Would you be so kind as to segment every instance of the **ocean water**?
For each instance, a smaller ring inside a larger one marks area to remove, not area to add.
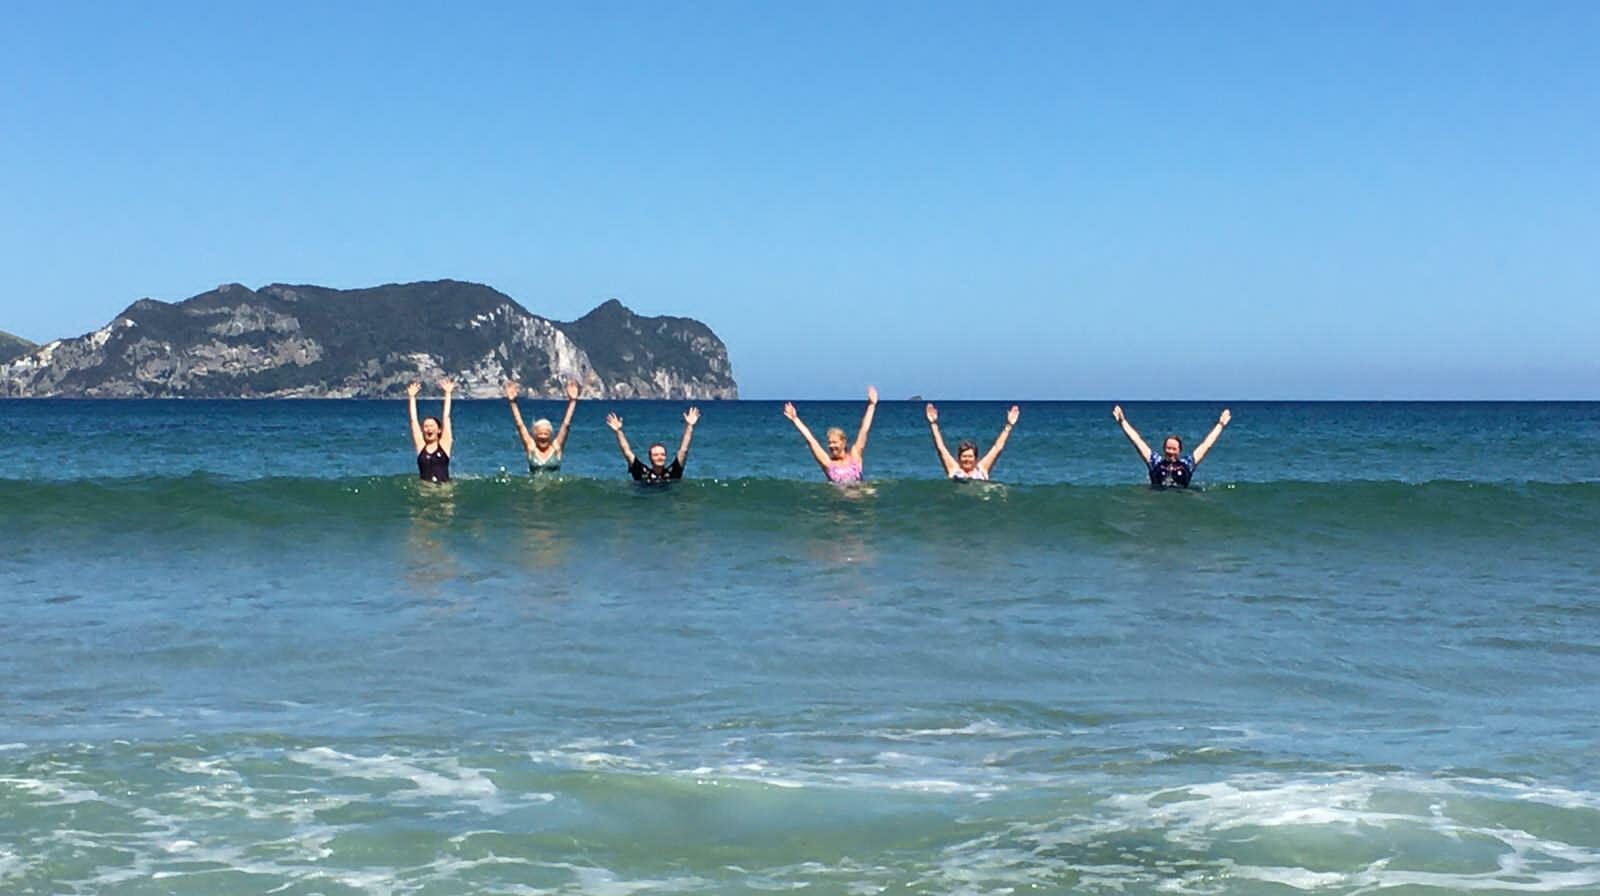
[[[581,404],[561,481],[530,481],[502,401],[458,402],[453,485],[419,485],[401,402],[7,402],[0,503],[0,894],[405,894],[902,893],[1309,894],[1600,893],[1600,404],[1242,404],[1189,492],[1154,492],[1103,403],[1028,403],[992,486],[941,482],[919,404],[884,402],[867,451],[868,486],[845,490],[824,483],[776,402],[707,403],[682,484],[648,491],[628,483],[603,414],[617,409],[637,451],[656,438],[676,448],[682,404]],[[1220,407],[1130,402],[1125,409],[1151,443],[1174,429],[1196,443]],[[946,436],[992,440],[1005,404],[942,403]],[[800,404],[813,430],[859,422],[860,402]],[[558,416],[559,404],[523,402],[525,416]]]

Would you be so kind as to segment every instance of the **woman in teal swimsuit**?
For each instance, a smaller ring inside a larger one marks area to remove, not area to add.
[[[537,476],[558,474],[561,467],[563,447],[569,432],[579,394],[579,389],[576,381],[569,381],[566,386],[567,406],[560,428],[556,430],[549,420],[541,418],[534,421],[531,430],[525,425],[517,405],[520,388],[517,383],[507,381],[504,390],[517,431],[525,449],[530,474]]]

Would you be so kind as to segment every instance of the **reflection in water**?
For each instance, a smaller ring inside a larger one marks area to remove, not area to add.
[[[443,583],[458,576],[460,571],[456,560],[447,548],[445,539],[456,512],[455,482],[429,483],[415,481],[412,486],[408,508],[411,524],[407,540],[406,578],[412,588],[426,595],[437,596]]]
[[[873,484],[862,483],[839,486],[829,485],[814,506],[815,525],[808,528],[810,557],[831,566],[851,566],[869,564],[874,558],[864,535],[874,517],[877,489]]]
[[[565,484],[559,476],[541,476],[511,482],[514,515],[518,523],[513,542],[515,546],[515,562],[531,572],[545,572],[566,564],[571,521],[565,520],[556,508]]]
[[[879,585],[876,553],[867,536],[876,517],[877,487],[867,484],[823,487],[813,507],[811,525],[807,526],[809,555],[815,570],[808,583],[825,596],[827,605],[835,609],[860,609],[870,604],[869,595]]]

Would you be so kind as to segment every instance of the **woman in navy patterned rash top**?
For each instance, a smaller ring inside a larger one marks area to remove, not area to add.
[[[1177,435],[1170,435],[1163,441],[1163,451],[1159,454],[1153,452],[1125,417],[1120,405],[1113,407],[1113,416],[1143,461],[1147,465],[1151,486],[1155,488],[1185,488],[1189,486],[1195,468],[1205,457],[1232,418],[1228,408],[1222,411],[1216,424],[1191,456],[1182,454],[1182,441]]]

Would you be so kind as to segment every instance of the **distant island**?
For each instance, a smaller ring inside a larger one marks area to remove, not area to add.
[[[724,343],[705,324],[684,317],[641,317],[613,298],[574,322],[558,322],[535,315],[506,295],[482,284],[444,280],[346,290],[276,283],[257,290],[229,283],[177,303],[142,298],[95,332],[38,345],[0,333],[0,396],[111,398],[401,398],[409,381],[454,377],[464,397],[497,397],[507,379],[519,381],[532,396],[559,396],[567,379],[576,379],[585,398],[737,399],[738,393]]]

